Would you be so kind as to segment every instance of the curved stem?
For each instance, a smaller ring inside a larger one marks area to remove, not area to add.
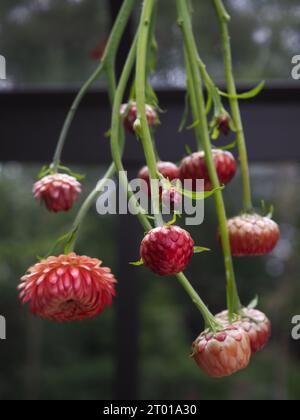
[[[198,53],[193,33],[191,20],[188,6],[185,0],[176,0],[179,19],[178,23],[181,28],[182,32],[187,56],[193,81],[194,96],[195,100],[191,104],[193,109],[194,119],[199,122],[195,128],[196,135],[202,142],[206,158],[206,162],[213,188],[220,189],[220,185],[213,158],[206,115],[204,97],[202,87],[202,81],[199,72],[197,59]],[[224,255],[227,283],[227,303],[230,316],[234,313],[239,312],[241,306],[238,294],[232,260],[230,243],[227,225],[227,219],[225,207],[223,199],[222,191],[217,190],[215,194],[216,208],[218,216],[221,237]]]
[[[180,273],[176,275],[176,276],[178,280],[193,302],[200,311],[204,319],[206,328],[208,328],[213,331],[216,332],[220,327],[221,329],[220,325],[216,319],[209,310],[202,300],[183,273]]]
[[[159,177],[157,171],[157,166],[156,155],[154,149],[146,113],[146,95],[145,88],[146,84],[147,60],[147,55],[151,25],[150,24],[155,4],[155,0],[144,0],[142,13],[138,35],[137,51],[136,74],[136,96],[137,102],[138,118],[141,122],[141,129],[139,133],[142,143],[151,180],[155,181],[151,183],[151,195],[156,226],[163,226],[163,219],[160,212],[159,189]]]
[[[136,38],[131,49],[125,65],[117,88],[113,107],[112,118],[111,147],[114,161],[116,168],[120,173],[120,179],[123,185],[123,187],[127,189],[129,197],[133,201],[136,208],[140,208],[140,211],[138,215],[139,220],[144,229],[148,232],[152,229],[152,227],[147,217],[144,213],[143,209],[141,209],[136,199],[130,188],[126,174],[123,166],[118,139],[118,135],[121,129],[120,124],[120,107],[122,103],[127,83],[129,79],[130,73],[134,63],[136,52]],[[189,295],[194,303],[201,312],[205,320],[207,326],[213,330],[216,330],[219,326],[217,322],[207,308],[197,293],[190,284],[188,280],[183,273],[179,273],[176,277]]]
[[[86,199],[82,205],[76,217],[71,230],[74,234],[73,243],[69,246],[68,251],[74,250],[78,236],[79,230],[83,221],[91,207],[95,201],[101,193],[105,187],[109,179],[111,179],[115,173],[115,165],[111,164],[109,168],[103,178],[98,182],[96,186],[91,192]]]
[[[83,98],[88,90],[103,72],[105,69],[110,75],[114,74],[113,70],[115,66],[116,55],[123,34],[136,1],[137,0],[124,0],[124,1],[114,25],[105,50],[104,54],[98,67],[89,79],[84,84],[74,100],[63,125],[53,159],[51,167],[55,173],[58,171],[58,167],[60,163],[62,151],[71,125],[80,104]],[[110,96],[112,100],[111,94]]]
[[[222,0],[214,0],[214,5],[219,21],[222,39],[222,44],[225,67],[227,86],[228,92],[231,96],[229,100],[233,120],[236,127],[237,142],[239,151],[240,160],[243,184],[243,206],[245,212],[251,211],[253,207],[252,202],[251,191],[250,176],[248,162],[248,157],[244,132],[240,109],[238,99],[233,97],[237,95],[233,71],[232,56],[230,38],[228,23],[230,21],[230,17],[225,8]]]
[[[187,89],[189,97],[189,98],[192,108],[196,109],[197,105],[197,101],[194,89],[193,88],[193,76],[189,60],[188,59],[186,48],[184,48],[184,52],[186,67],[187,85]],[[197,145],[198,151],[203,150],[202,139],[200,136],[196,136]],[[194,112],[194,119],[195,117],[196,116]]]
[[[120,109],[123,99],[128,81],[135,61],[137,40],[135,39],[130,51],[121,76],[116,92],[113,106],[112,115],[111,144],[112,155],[116,169],[119,173],[120,180],[123,187],[128,193],[129,199],[134,199],[134,195],[129,185],[125,170],[122,162],[122,158],[120,150],[119,139],[120,132],[123,130],[120,124]],[[138,217],[142,225],[146,231],[152,230],[152,226],[149,221],[144,211],[136,201],[136,206],[139,210]]]

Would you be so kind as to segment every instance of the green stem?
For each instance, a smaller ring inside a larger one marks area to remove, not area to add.
[[[156,226],[163,226],[163,220],[160,211],[159,188],[156,155],[153,146],[150,129],[148,123],[146,113],[146,94],[145,90],[147,73],[147,55],[149,43],[149,37],[151,30],[151,21],[155,4],[155,0],[144,0],[142,13],[138,35],[137,51],[136,74],[136,96],[137,102],[138,118],[141,122],[140,136],[145,154],[147,165],[149,169],[150,179],[155,182],[151,182],[151,195]]]
[[[114,162],[117,169],[121,174],[121,180],[123,187],[127,189],[129,197],[134,203],[135,207],[138,209],[139,205],[129,186],[128,180],[123,165],[120,150],[120,145],[118,139],[118,134],[121,130],[120,123],[120,107],[122,103],[126,88],[129,79],[130,73],[134,63],[136,52],[136,39],[131,49],[125,65],[117,88],[113,107],[112,116],[111,147]],[[214,332],[219,326],[217,322],[207,308],[197,293],[190,284],[188,280],[183,273],[179,273],[176,277],[182,285],[194,303],[201,312],[205,320],[207,326],[211,328]],[[140,207],[140,211],[138,215],[140,223],[147,232],[153,228],[144,212]]]
[[[74,250],[78,236],[80,228],[88,212],[93,204],[101,193],[105,187],[109,179],[111,179],[115,173],[115,165],[111,164],[109,168],[103,178],[98,182],[96,186],[91,192],[86,199],[82,205],[75,219],[71,232],[75,233],[74,234],[74,238],[72,243],[67,250],[70,252]]]
[[[193,33],[190,15],[186,0],[176,0],[180,26],[183,34],[184,43],[192,77],[193,82],[194,96],[195,100],[191,104],[195,120],[199,122],[195,128],[196,135],[202,142],[205,153],[207,166],[212,184],[214,189],[220,188],[220,184],[214,163],[206,115],[204,97],[202,87],[202,81],[199,73],[197,57],[198,53]],[[218,216],[221,237],[223,249],[227,283],[227,303],[230,316],[234,313],[239,312],[241,306],[238,294],[232,260],[230,243],[227,225],[227,217],[222,192],[218,189],[215,194],[216,208]]]
[[[184,53],[186,66],[187,84],[187,89],[189,98],[192,108],[192,109],[196,109],[197,105],[197,101],[194,89],[193,88],[193,77],[191,68],[187,53],[186,48],[184,48]],[[198,151],[203,150],[202,139],[200,136],[196,136]],[[194,114],[194,119],[195,117],[195,112]]]
[[[202,300],[183,273],[180,273],[176,275],[176,276],[178,280],[195,305],[200,311],[204,319],[206,328],[208,328],[213,331],[216,332],[220,327],[220,325],[212,314]]]
[[[129,199],[135,201],[136,208],[139,208],[138,217],[144,229],[147,231],[153,229],[144,211],[137,202],[133,193],[129,185],[125,170],[122,161],[122,156],[120,151],[119,134],[122,129],[120,123],[120,108],[122,103],[126,88],[136,57],[136,47],[137,43],[135,39],[131,48],[120,79],[116,92],[113,106],[112,115],[111,144],[112,155],[116,169],[119,173],[121,183],[123,187],[128,193]]]
[[[238,99],[234,98],[237,94],[233,71],[232,55],[228,22],[230,21],[230,17],[225,8],[222,0],[214,0],[214,5],[219,21],[222,39],[222,44],[225,67],[227,86],[228,92],[231,96],[229,100],[232,116],[236,129],[237,141],[239,152],[243,185],[243,206],[245,212],[251,211],[253,207],[252,203],[251,190],[250,177],[246,144],[244,131]]]
[[[104,54],[98,67],[89,79],[84,84],[74,100],[63,125],[53,159],[53,162],[51,166],[54,172],[57,172],[61,159],[62,152],[69,130],[79,106],[83,98],[88,90],[99,77],[104,70],[114,78],[114,70],[117,51],[123,34],[136,1],[137,0],[124,0],[124,1],[114,25],[105,50]],[[112,100],[111,94],[110,96]]]

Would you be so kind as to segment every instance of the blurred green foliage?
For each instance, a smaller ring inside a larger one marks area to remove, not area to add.
[[[92,57],[92,52],[105,42],[109,32],[110,22],[107,5],[109,0],[13,0],[2,0],[0,6],[1,23],[0,30],[0,53],[6,57],[7,63],[9,82],[13,84],[41,84],[46,85],[79,83],[86,79],[96,64]],[[300,36],[299,32],[300,16],[299,0],[227,0],[225,2],[232,17],[231,28],[236,77],[240,81],[267,79],[277,79],[290,80],[291,57],[299,52]],[[154,80],[157,85],[164,86],[168,85],[182,86],[185,81],[181,51],[181,37],[176,22],[176,9],[173,0],[159,1],[159,10],[157,36],[159,40],[159,70]],[[212,74],[219,80],[223,80],[223,71],[218,24],[210,1],[194,1],[194,19],[200,50]],[[136,18],[140,10],[140,7],[136,7]]]

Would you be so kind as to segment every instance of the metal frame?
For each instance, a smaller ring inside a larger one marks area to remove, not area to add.
[[[2,143],[1,160],[5,161],[16,160],[24,162],[47,162],[49,158],[49,151],[53,150],[64,118],[77,90],[41,89],[9,92],[1,92],[0,100],[1,126],[0,130]],[[249,150],[250,159],[254,161],[298,161],[300,157],[300,149],[298,139],[298,129],[300,110],[300,87],[284,87],[269,87],[254,100],[245,101],[241,103]],[[91,91],[83,102],[70,132],[64,155],[66,161],[72,163],[95,164],[107,164],[111,161],[109,142],[103,137],[110,125],[110,110],[106,93],[98,91]],[[159,149],[162,157],[177,160],[183,155],[185,144],[194,145],[194,137],[192,132],[187,130],[179,135],[178,128],[184,105],[184,92],[176,90],[158,92],[162,108],[169,111],[161,115],[162,124],[157,130],[156,136]],[[141,149],[134,140],[128,142],[125,158],[129,166],[140,164],[143,160]],[[247,86],[240,86],[239,90],[244,90]]]

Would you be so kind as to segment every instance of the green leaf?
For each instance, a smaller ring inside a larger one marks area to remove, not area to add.
[[[156,109],[160,108],[159,107],[159,101],[157,96],[153,88],[150,84],[151,83],[147,83],[146,86],[146,103],[150,105]]]
[[[69,168],[65,166],[61,165],[59,165],[58,168],[59,169],[63,171],[69,175],[75,178],[79,181],[81,181],[85,179],[85,175],[80,174],[73,171]]]
[[[212,132],[211,137],[212,140],[214,141],[218,140],[218,139],[220,136],[220,131],[218,127],[215,127]]]
[[[193,154],[193,152],[190,146],[189,145],[185,145],[185,150],[187,155],[189,155],[189,156]]]
[[[209,91],[208,89],[208,95],[206,105],[206,114],[208,115],[210,113],[213,103],[213,96],[210,89]]]
[[[50,249],[48,253],[43,257],[40,257],[38,258],[45,259],[55,254],[58,247],[64,243],[69,241],[73,231],[65,234],[58,238],[54,244]]]
[[[264,89],[265,85],[265,81],[262,81],[258,86],[247,92],[240,94],[235,95],[231,95],[225,92],[223,92],[219,90],[219,93],[220,95],[230,99],[251,99],[255,97]]]
[[[269,205],[269,208],[267,205],[265,201],[263,200],[261,200],[261,204],[262,214],[263,216],[268,218],[271,219],[273,218],[275,209],[273,204]]]
[[[111,129],[107,130],[104,134],[104,135],[106,138],[110,138],[111,136],[111,134],[112,130]]]
[[[212,196],[218,191],[222,191],[224,189],[224,185],[220,187],[216,188],[211,191],[204,192],[196,192],[187,190],[177,187],[178,192],[179,192],[183,195],[193,200],[203,200],[208,198]]]
[[[78,232],[78,227],[71,232],[69,239],[68,238],[66,245],[65,243],[64,252],[65,254],[69,254],[73,246],[75,240],[76,240]]]
[[[259,297],[258,296],[254,296],[256,297],[251,301],[247,307],[249,309],[255,309],[258,305],[259,301]]]
[[[200,123],[200,121],[198,120],[194,122],[186,128],[188,129],[186,130],[191,130],[197,127]]]
[[[44,165],[41,169],[39,173],[38,174],[38,179],[41,179],[50,174],[51,174],[51,169],[49,165]]]
[[[135,266],[137,267],[142,266],[144,265],[144,261],[142,259],[136,262],[133,262],[129,263],[130,265]]]
[[[211,251],[211,249],[203,247],[197,246],[195,246],[194,249],[194,254],[203,253],[203,252],[207,252]]]
[[[180,124],[178,131],[181,132],[182,132],[185,127],[186,126],[189,115],[189,97],[188,93],[186,93],[185,98],[185,106],[184,111]]]
[[[236,139],[235,141],[225,146],[219,147],[218,148],[218,149],[226,151],[227,150],[231,150],[235,148],[236,148],[237,144],[237,143]]]

